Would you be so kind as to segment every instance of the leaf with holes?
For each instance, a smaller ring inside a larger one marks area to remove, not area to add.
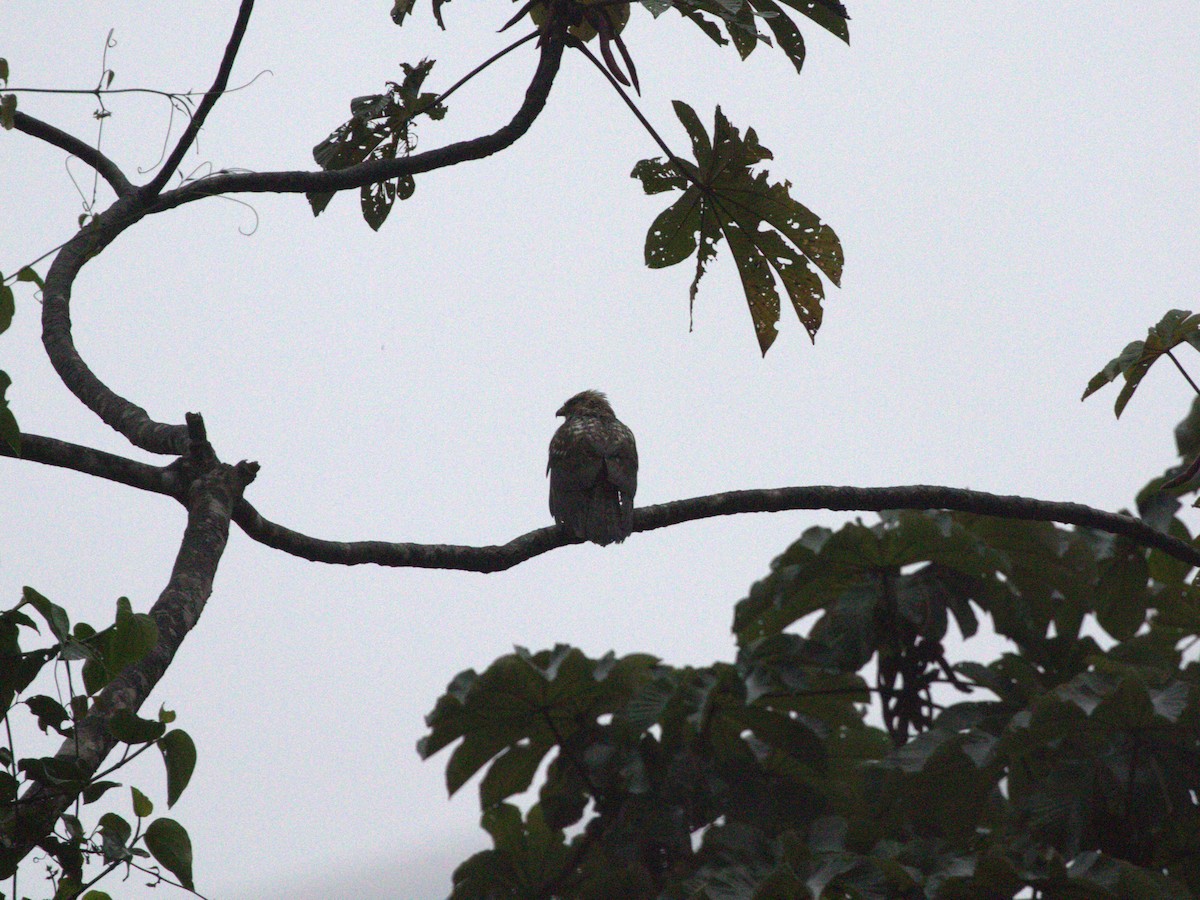
[[[743,60],[761,43],[771,46],[774,42],[788,58],[797,72],[801,71],[805,58],[805,43],[793,15],[798,13],[848,43],[849,39],[848,24],[849,16],[844,5],[835,0],[742,0],[642,0],[644,6],[656,17],[669,8],[673,8],[698,27],[718,45],[732,44]],[[767,25],[771,34],[762,33],[757,25],[761,21]]]
[[[325,170],[339,170],[367,162],[390,160],[410,153],[416,147],[415,118],[424,114],[437,121],[445,116],[446,108],[435,93],[420,90],[435,62],[426,59],[415,65],[401,63],[405,74],[402,83],[389,82],[386,93],[355,98],[351,103],[351,117],[313,149],[314,160]],[[360,202],[364,219],[375,231],[383,224],[396,198],[407,199],[415,192],[415,182],[410,175],[365,184],[360,190]],[[334,192],[308,192],[307,197],[315,215],[319,215],[329,203]]]
[[[776,337],[780,311],[779,284],[784,289],[802,324],[813,340],[821,324],[824,289],[818,270],[834,284],[840,283],[843,261],[842,247],[834,231],[789,194],[789,182],[770,183],[766,172],[752,169],[773,154],[759,143],[753,128],[743,138],[717,107],[711,140],[691,106],[675,100],[675,111],[690,137],[696,162],[660,158],[640,161],[632,172],[648,194],[677,189],[683,194],[654,220],[647,236],[644,259],[652,269],[674,265],[696,253],[696,268],[690,291],[690,303],[694,303],[699,283],[721,240],[725,240],[735,260],[761,352],[765,354]]]

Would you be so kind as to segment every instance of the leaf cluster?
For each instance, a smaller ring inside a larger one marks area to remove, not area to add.
[[[1200,645],[1200,590],[1188,581],[1188,569],[1168,556],[1089,529],[941,512],[883,513],[878,523],[808,529],[734,608],[735,660],[704,667],[673,667],[645,654],[594,659],[566,645],[534,654],[521,648],[483,670],[460,673],[429,715],[422,757],[453,747],[445,770],[451,794],[478,774],[482,821],[494,845],[464,862],[454,873],[454,900],[627,897],[702,900],[776,900],[806,898],[1182,898],[1200,894],[1200,671],[1189,649]],[[1190,540],[1175,503],[1148,510],[1158,526]],[[986,621],[1008,649],[971,658]],[[945,642],[956,633],[966,641],[959,661],[948,660]]]
[[[154,804],[138,787],[129,786],[134,823],[112,810],[100,815],[91,829],[83,825],[83,807],[92,805],[122,784],[107,777],[153,746],[159,748],[167,774],[167,807],[174,806],[189,783],[197,759],[195,744],[186,731],[169,727],[176,714],[163,708],[154,720],[144,719],[127,710],[117,710],[105,719],[105,728],[123,747],[119,760],[101,772],[90,772],[72,758],[57,756],[18,756],[8,727],[9,745],[0,748],[0,817],[6,831],[19,827],[30,788],[79,797],[72,811],[61,816],[53,832],[41,842],[54,861],[56,900],[67,900],[82,895],[93,900],[103,900],[109,896],[100,890],[85,890],[119,865],[139,867],[152,860],[172,874],[184,888],[192,889],[191,844],[185,828],[173,819],[160,817],[143,824],[153,813]],[[41,730],[74,742],[82,720],[99,714],[98,694],[128,666],[142,660],[157,644],[157,628],[151,616],[133,612],[128,598],[119,598],[113,624],[99,631],[84,622],[71,623],[67,610],[27,586],[18,605],[0,613],[0,692],[6,725],[22,706]],[[23,695],[47,666],[59,666],[67,685],[67,696]],[[0,879],[10,877],[21,860],[0,850]],[[44,625],[52,644],[24,650],[22,636],[41,634]],[[89,862],[102,867],[100,874],[85,882],[85,867]],[[79,691],[71,664],[82,663]]]

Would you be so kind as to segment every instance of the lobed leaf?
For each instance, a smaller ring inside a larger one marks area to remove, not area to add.
[[[813,265],[835,284],[840,282],[844,255],[835,233],[789,194],[790,183],[770,183],[766,173],[751,170],[772,156],[750,128],[743,138],[717,107],[711,139],[690,106],[675,100],[674,109],[689,136],[696,162],[656,159],[639,161],[632,173],[650,194],[676,189],[683,194],[656,217],[648,232],[644,251],[647,265],[655,269],[675,264],[697,253],[697,266],[689,294],[693,303],[702,277],[721,240],[727,242],[737,267],[760,349],[765,354],[776,337],[780,308],[778,285],[782,285],[802,324],[813,339],[821,324],[824,287]]]
[[[1125,382],[1115,402],[1115,415],[1119,417],[1144,377],[1154,363],[1180,344],[1187,343],[1200,351],[1200,316],[1188,310],[1169,310],[1158,323],[1149,329],[1146,340],[1132,342],[1090,380],[1081,398],[1085,399],[1119,376],[1124,378]]]

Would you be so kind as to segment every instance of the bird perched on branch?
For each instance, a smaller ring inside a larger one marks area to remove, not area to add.
[[[638,462],[634,434],[617,419],[605,395],[599,391],[586,390],[568,399],[556,413],[566,419],[556,431],[550,444],[547,471],[550,477],[549,507],[555,521],[576,537],[602,545],[623,541],[632,531],[633,499],[636,491]]]

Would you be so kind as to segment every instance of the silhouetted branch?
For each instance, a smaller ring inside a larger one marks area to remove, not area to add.
[[[333,172],[284,172],[216,175],[149,198],[137,191],[127,194],[98,216],[63,246],[48,269],[43,294],[43,341],[52,364],[66,386],[92,411],[136,446],[149,452],[181,456],[188,446],[185,426],[157,422],[143,409],[112,391],[90,370],[75,347],[71,331],[70,300],[73,282],[84,264],[144,216],[208,196],[245,191],[274,191],[283,192],[340,190],[482,158],[506,148],[526,133],[544,107],[560,63],[563,47],[561,40],[552,36],[544,40],[538,66],[521,106],[510,122],[491,134],[407,157],[370,162]],[[253,3],[245,0],[218,79],[223,84]],[[205,103],[216,95],[208,93]]]
[[[160,467],[132,460],[85,446],[37,435],[21,433],[21,459],[69,469],[151,492],[177,497],[181,495],[182,487],[175,466]],[[0,456],[17,457],[7,444],[0,441]]]
[[[254,5],[254,0],[242,0],[232,34],[228,42],[214,82],[202,99],[175,147],[157,175],[141,189],[145,197],[151,197],[159,193],[178,167],[184,156],[193,143],[208,115],[222,95],[228,83],[229,76],[246,30]]]
[[[51,363],[65,385],[88,408],[137,447],[155,453],[182,455],[187,449],[187,434],[184,426],[159,423],[151,419],[145,410],[113,392],[91,371],[76,349],[71,331],[70,298],[73,284],[81,266],[147,213],[136,192],[120,198],[67,242],[52,261],[44,281],[42,317],[42,340]]]
[[[1102,511],[1081,504],[1046,501],[945,487],[919,485],[881,488],[818,486],[736,491],[675,501],[634,510],[633,531],[648,531],[715,516],[793,510],[882,511],[900,509],[930,510],[943,509],[1006,518],[1074,524],[1124,536],[1140,545],[1155,548],[1190,565],[1200,568],[1200,549],[1154,529],[1134,517]],[[312,561],[344,565],[371,563],[387,566],[493,572],[509,569],[535,556],[580,541],[554,525],[521,535],[504,545],[475,546],[367,541],[339,542],[309,537],[266,520],[244,499],[235,508],[234,520],[254,541]]]
[[[414,175],[487,157],[510,146],[528,131],[544,107],[561,61],[563,45],[559,38],[549,35],[542,44],[538,66],[526,92],[523,103],[510,121],[493,133],[416,154],[389,159],[372,160],[342,169],[327,171],[245,172],[219,174],[195,181],[163,194],[154,202],[150,211],[157,212],[214,195],[247,192],[269,192],[284,193],[337,191],[356,188],[405,175]]]
[[[99,150],[83,141],[45,122],[17,110],[14,114],[13,122],[15,129],[51,144],[78,158],[96,170],[109,184],[119,197],[129,194],[134,188],[119,167]]]

